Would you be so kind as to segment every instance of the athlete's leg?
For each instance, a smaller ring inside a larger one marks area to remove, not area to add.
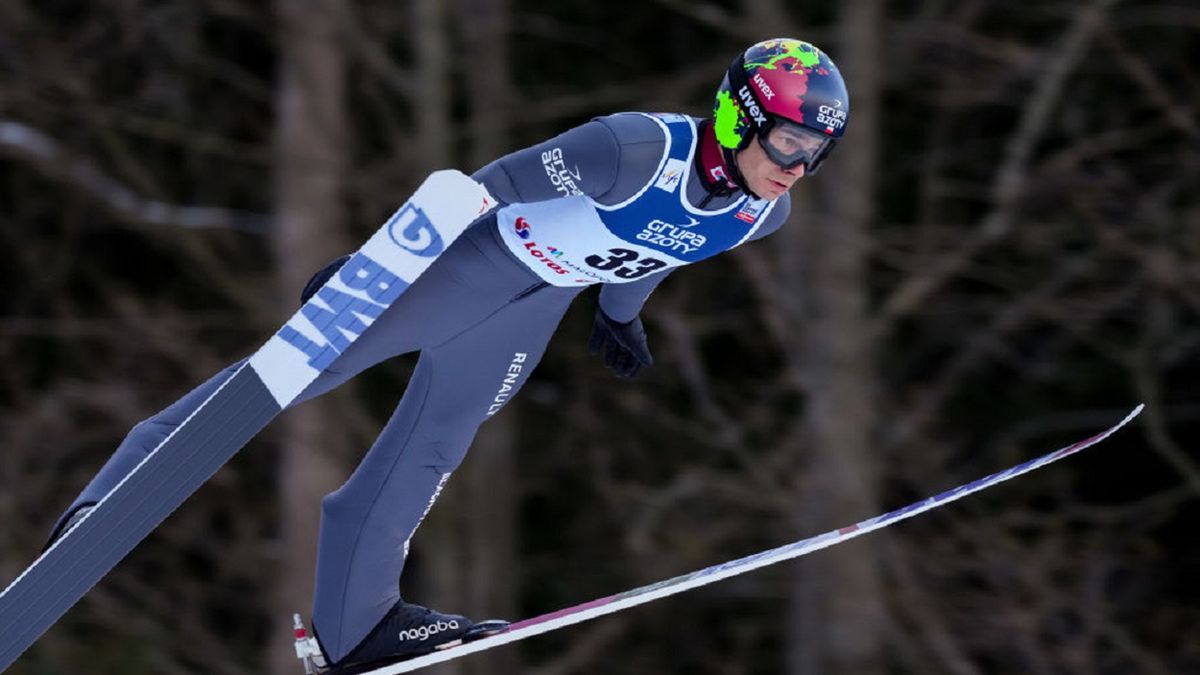
[[[535,281],[531,274],[514,266],[510,269],[498,267],[479,250],[480,232],[472,232],[460,238],[343,354],[299,396],[294,405],[333,389],[366,368],[398,354],[414,351],[423,345],[438,343],[487,317]],[[106,463],[55,524],[51,537],[56,537],[75,512],[100,500],[166,438],[202,403],[244,363],[244,358],[224,369],[161,411],[134,426]]]
[[[549,339],[577,290],[547,287],[521,299],[442,345],[424,349],[402,400],[381,435],[346,484],[323,500],[313,621],[329,659],[339,661],[366,637],[399,598],[399,580],[410,538],[452,472],[462,460],[479,425],[498,408],[497,397],[506,402],[524,382],[541,357]]]

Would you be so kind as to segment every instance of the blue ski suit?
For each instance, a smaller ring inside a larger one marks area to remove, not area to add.
[[[617,323],[634,320],[650,293],[674,268],[698,261],[777,230],[791,208],[787,194],[770,203],[738,190],[714,190],[712,185],[728,185],[710,127],[694,118],[670,114],[622,113],[590,121],[559,136],[500,158],[473,174],[502,205],[471,225],[384,314],[293,402],[293,406],[331,390],[368,367],[397,355],[420,351],[418,363],[398,407],[347,482],[323,500],[312,620],[329,658],[336,663],[366,637],[399,598],[399,580],[411,538],[451,474],[462,461],[479,425],[499,410],[526,383],[571,301],[587,286],[600,284],[599,305]],[[231,365],[165,409],[136,425],[62,518],[102,498],[200,404],[241,364]]]

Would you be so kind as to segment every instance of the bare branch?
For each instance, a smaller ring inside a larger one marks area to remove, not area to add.
[[[1159,108],[1167,121],[1179,131],[1193,140],[1200,139],[1200,126],[1196,121],[1196,110],[1189,110],[1174,98],[1170,89],[1155,73],[1145,60],[1137,57],[1121,42],[1111,28],[1106,25],[1101,30],[1101,38],[1105,46],[1117,56],[1116,61],[1121,67],[1141,89],[1155,106]]]
[[[271,229],[272,222],[271,216],[217,207],[184,206],[153,200],[145,200],[115,179],[105,174],[93,162],[72,157],[57,141],[33,127],[15,121],[0,121],[0,153],[29,163],[44,175],[63,182],[99,200],[119,217],[135,222],[158,226],[169,226],[196,229],[229,229],[262,235]]]
[[[1035,89],[1023,108],[1020,123],[1007,144],[1005,155],[992,184],[992,209],[982,220],[974,232],[957,251],[938,260],[936,264],[909,279],[887,298],[873,323],[872,335],[876,340],[896,325],[896,320],[910,313],[943,285],[963,272],[975,257],[987,248],[1009,234],[1018,205],[1030,174],[1029,165],[1034,148],[1046,132],[1054,109],[1067,90],[1066,81],[1082,60],[1093,38],[1103,25],[1104,15],[1116,0],[1095,0],[1086,10],[1079,12],[1066,34],[1057,52],[1049,58]]]

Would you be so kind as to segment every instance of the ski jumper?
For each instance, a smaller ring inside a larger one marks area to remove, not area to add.
[[[587,286],[601,284],[600,307],[621,323],[635,319],[647,297],[671,271],[771,233],[786,219],[790,206],[787,194],[771,203],[735,190],[713,192],[701,174],[722,175],[711,132],[698,133],[697,120],[685,116],[624,113],[593,120],[557,137],[498,159],[474,174],[503,205],[477,221],[294,402],[293,406],[332,390],[364,369],[397,355],[419,351],[417,366],[392,417],[346,483],[323,499],[312,621],[328,657],[335,663],[362,641],[399,598],[399,581],[411,537],[464,456],[480,424],[500,410],[527,381],[571,301]],[[159,413],[136,425],[62,518],[101,499],[228,377],[242,362],[225,369]]]

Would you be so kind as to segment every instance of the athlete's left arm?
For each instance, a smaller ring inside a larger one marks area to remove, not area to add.
[[[599,300],[600,307],[607,316],[618,322],[625,323],[637,318],[645,302],[657,287],[674,269],[670,269],[650,274],[638,280],[626,283],[614,284],[603,284],[600,291]]]
[[[529,203],[576,195],[599,196],[610,190],[615,182],[621,154],[621,150],[611,130],[601,122],[593,120],[569,130],[553,138],[511,153],[492,162],[475,172],[472,177],[484,185],[501,206],[516,203]]]

